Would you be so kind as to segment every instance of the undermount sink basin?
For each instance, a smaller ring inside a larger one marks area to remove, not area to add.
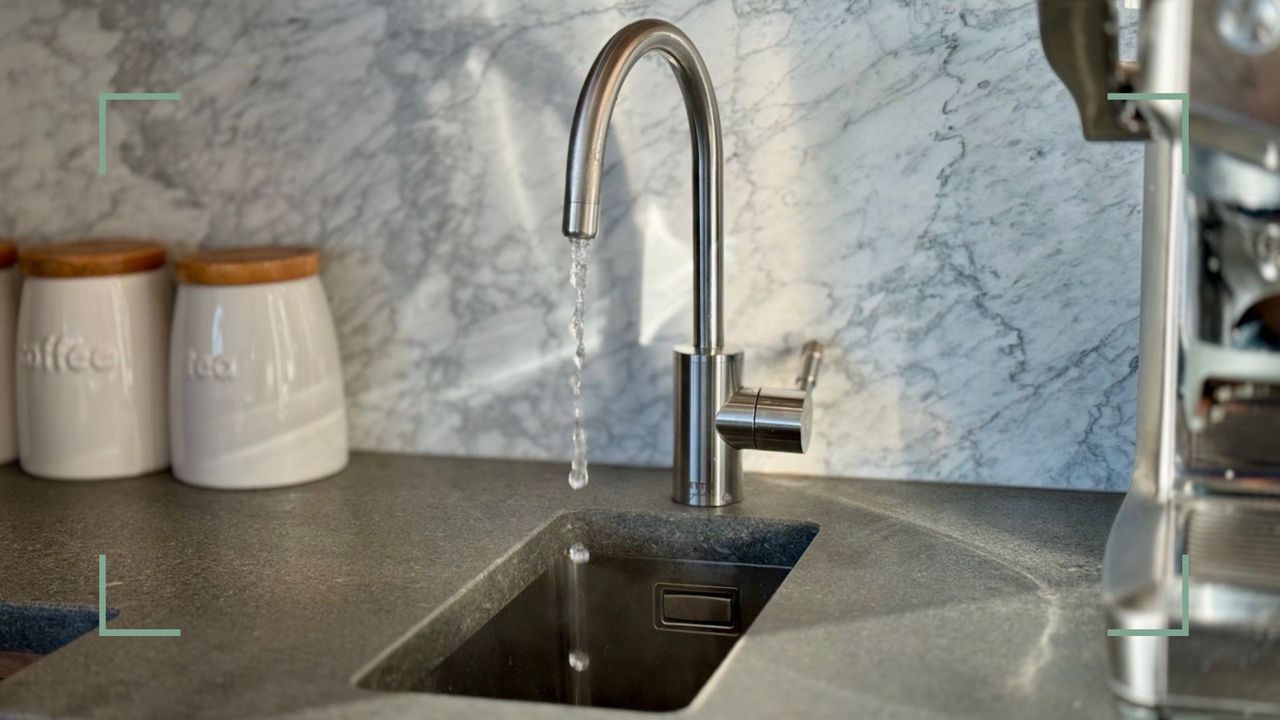
[[[356,681],[358,686],[371,690],[423,692],[667,712],[687,707],[768,602],[819,530],[811,523],[746,518],[602,511],[583,511],[561,515],[520,546],[462,595],[389,651]]]

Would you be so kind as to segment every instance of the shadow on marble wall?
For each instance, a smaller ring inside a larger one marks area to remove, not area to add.
[[[556,121],[538,132],[558,161],[545,172],[550,182],[511,185],[509,198],[500,203],[473,197],[476,206],[451,208],[450,212],[498,213],[499,222],[514,220],[518,233],[503,227],[501,243],[531,243],[538,262],[525,266],[500,268],[538,291],[546,331],[531,345],[528,332],[505,328],[489,343],[480,317],[454,307],[451,343],[424,368],[395,364],[395,374],[422,372],[426,375],[419,389],[403,398],[407,402],[426,400],[422,410],[396,407],[388,421],[414,420],[408,434],[383,427],[360,433],[362,445],[380,449],[422,446],[436,453],[526,457],[567,456],[570,451],[571,419],[568,384],[572,346],[570,335],[569,243],[559,231],[568,130],[579,87],[588,66],[570,67],[561,49],[526,36],[495,44],[503,28],[473,16],[462,23],[431,23],[431,34],[475,39],[468,49],[432,63],[431,75],[445,77],[466,74],[478,49],[486,53],[484,76],[491,86],[497,77],[520,92],[499,91],[501,102],[478,102],[451,111],[470,115],[465,122],[488,127],[518,127],[530,109],[519,101],[545,92],[539,101]],[[649,397],[635,391],[637,377],[668,376],[669,358],[639,351],[643,232],[633,208],[637,190],[632,186],[625,148],[616,136],[610,138],[602,186],[604,233],[592,243],[588,282],[591,299],[588,312],[590,358],[587,365],[588,415],[636,416]],[[493,258],[465,251],[445,257],[473,270],[455,277],[454,294],[486,295],[494,291],[480,265]],[[337,288],[360,288],[368,279],[345,258],[367,253],[338,242],[330,251],[334,260],[325,276]],[[470,366],[452,350],[475,343],[482,354],[498,353],[499,377]],[[454,147],[425,147],[412,150],[425,155],[450,156],[464,175],[483,159]],[[348,371],[351,395],[380,395],[383,376]],[[381,257],[381,283],[405,282],[392,241]],[[469,242],[465,237],[449,237],[436,225],[421,236],[423,244],[446,247]],[[607,458],[611,436],[599,423],[590,422],[592,446]],[[442,410],[460,421],[461,428],[441,439],[432,432]],[[513,160],[500,169],[514,180],[527,176],[527,168]],[[357,368],[362,354],[377,350],[368,343],[357,347]],[[451,177],[441,175],[428,182],[441,182],[451,194]],[[380,403],[361,416],[386,414]],[[499,144],[518,144],[520,139],[513,136],[499,138]],[[427,326],[416,332],[430,334],[437,330]],[[450,369],[443,378],[437,373],[440,366]],[[499,314],[513,307],[492,306]],[[669,438],[658,442],[670,450]]]

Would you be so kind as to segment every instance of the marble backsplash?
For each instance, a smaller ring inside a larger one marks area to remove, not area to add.
[[[1087,488],[1125,488],[1132,456],[1136,384],[1141,148],[1084,143],[1073,104],[1041,56],[1034,2],[1017,1],[555,0],[5,0],[0,9],[0,233],[36,240],[117,234],[166,238],[181,248],[257,243],[312,243],[326,250],[325,280],[341,338],[354,447],[397,451],[566,459],[570,451],[569,247],[559,232],[568,121],[583,77],[600,45],[623,23],[649,15],[674,20],[699,44],[717,87],[725,136],[726,336],[747,351],[748,383],[789,383],[803,341],[822,338],[829,348],[817,394],[815,439],[807,456],[748,454],[748,470]],[[616,110],[607,163],[602,225],[589,268],[586,391],[592,463],[669,464],[670,347],[690,338],[690,146],[678,88],[659,59],[650,57],[635,68]],[[181,92],[181,102],[119,102],[109,108],[106,176],[98,176],[97,97],[101,92]]]

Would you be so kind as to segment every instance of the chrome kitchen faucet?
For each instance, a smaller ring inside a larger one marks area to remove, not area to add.
[[[803,453],[807,448],[811,415],[810,393],[817,379],[823,346],[812,340],[803,347],[802,369],[794,389],[748,388],[742,386],[743,353],[723,344],[722,148],[718,108],[707,68],[690,38],[669,22],[647,19],[625,26],[605,44],[584,83],[572,123],[568,156],[563,231],[568,238],[594,238],[598,231],[601,175],[611,114],[627,73],[642,56],[657,50],[672,66],[681,89],[693,139],[693,206],[694,250],[693,345],[674,349],[674,427],[673,500],[696,506],[723,506],[742,500],[741,449]]]

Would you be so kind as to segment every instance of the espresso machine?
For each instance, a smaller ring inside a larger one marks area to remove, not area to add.
[[[1120,62],[1114,0],[1038,0],[1042,41],[1047,58],[1074,98],[1087,140],[1145,142],[1145,163],[1137,448],[1132,483],[1110,535],[1102,573],[1111,684],[1129,714],[1146,717],[1186,715],[1280,716],[1280,0],[1142,0],[1137,63]]]

